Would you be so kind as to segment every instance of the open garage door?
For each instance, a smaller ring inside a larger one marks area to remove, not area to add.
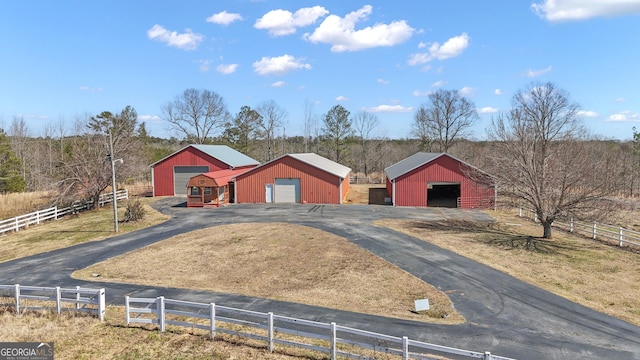
[[[460,196],[461,193],[460,188],[460,183],[429,182],[427,186],[427,207],[438,207],[457,208],[457,200]]]
[[[209,172],[209,166],[174,166],[174,195],[186,195],[187,193],[186,185],[191,177],[204,173]]]
[[[300,178],[281,178],[279,179],[275,179],[275,203],[299,203],[301,198],[300,193]]]

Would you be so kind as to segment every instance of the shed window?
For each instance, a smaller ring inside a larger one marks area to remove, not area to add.
[[[204,190],[204,195],[211,195],[212,191],[211,192],[211,187],[205,187]]]
[[[219,192],[218,193],[218,200],[220,201],[224,201],[225,190],[225,186],[223,186],[218,188]]]
[[[191,187],[190,194],[193,195],[200,195],[200,188],[198,187]]]

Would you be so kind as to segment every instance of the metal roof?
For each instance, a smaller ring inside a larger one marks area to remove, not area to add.
[[[384,169],[385,174],[389,180],[393,180],[404,174],[405,174],[429,162],[430,162],[443,155],[446,155],[443,153],[436,153],[418,152]]]
[[[298,154],[289,154],[288,156],[308,164],[312,166],[339,177],[345,179],[351,171],[351,169],[345,166],[321,156],[314,153],[300,153]]]
[[[192,147],[224,163],[228,165],[232,168],[259,164],[258,161],[240,152],[225,145],[213,145],[191,144],[183,148],[150,165],[151,168],[176,154],[181,152],[190,147]]]

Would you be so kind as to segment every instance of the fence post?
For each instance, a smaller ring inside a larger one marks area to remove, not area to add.
[[[597,224],[595,221],[593,224],[593,236],[592,236],[594,240],[597,238]]]
[[[211,303],[209,304],[210,314],[210,336],[211,340],[214,340],[215,336],[216,323],[215,318],[215,303]]]
[[[490,352],[486,351],[484,354],[483,358],[481,359],[486,360],[492,360],[493,358]]]
[[[15,217],[15,231],[18,232],[19,230],[19,222],[18,217]]]
[[[269,348],[269,352],[272,353],[274,349],[274,332],[273,317],[273,313],[269,311],[268,316],[268,334]]]
[[[570,232],[573,233],[574,231],[574,221],[572,217],[570,220]]]
[[[131,321],[130,314],[130,299],[128,295],[126,295],[125,298],[125,316],[126,324],[128,327]]]
[[[157,312],[158,322],[160,329],[161,333],[165,331],[165,309],[164,296],[161,296],[157,298]]]
[[[520,206],[519,211],[519,217],[522,217],[522,209]]]
[[[54,206],[54,219],[57,220],[58,220],[58,210],[57,206],[58,205]]]
[[[19,284],[15,284],[15,298],[16,310],[16,314],[19,314],[20,312],[20,289]]]
[[[336,336],[336,324],[337,323],[333,322],[330,325],[330,329],[331,333],[330,338],[330,355],[332,360],[336,360],[336,355],[337,351],[336,346],[337,341]]]
[[[61,291],[59,286],[58,285],[55,289],[56,295],[56,307],[58,315],[61,314]]]
[[[36,224],[40,224],[40,210],[39,210],[37,211],[36,212]]]
[[[403,336],[403,345],[402,343],[403,348],[402,353],[403,351],[403,360],[409,360],[409,351],[408,338],[407,336]]]
[[[104,319],[106,312],[106,307],[105,290],[106,289],[103,288],[99,289],[99,301],[98,299],[99,305],[98,303],[99,318],[101,322],[105,320]]]
[[[621,227],[619,227],[619,246],[622,247],[623,245],[623,228]]]
[[[75,293],[76,302],[75,307],[77,312],[79,312],[81,307],[80,303],[81,297],[80,291],[80,286],[76,286],[76,295]]]

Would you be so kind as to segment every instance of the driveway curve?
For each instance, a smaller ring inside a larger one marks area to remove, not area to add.
[[[91,242],[11,261],[0,263],[0,283],[40,286],[68,286],[105,287],[109,304],[122,305],[124,296],[147,297],[164,296],[170,298],[202,302],[215,302],[223,305],[325,322],[335,322],[342,325],[395,336],[401,336],[442,345],[478,351],[489,351],[494,354],[521,359],[640,359],[640,327],[584,307],[454,253],[410,236],[372,225],[374,220],[391,218],[433,220],[452,218],[483,221],[491,221],[490,217],[483,212],[436,208],[397,208],[382,206],[351,205],[347,206],[287,204],[269,205],[239,204],[216,209],[184,208],[179,198],[166,198],[153,203],[156,209],[172,217],[169,221],[146,229],[96,242]],[[320,229],[340,236],[448,293],[456,309],[467,319],[467,323],[456,325],[438,325],[245,296],[184,289],[83,281],[71,278],[71,273],[96,263],[140,248],[182,233],[217,225],[242,222],[270,222],[274,221],[295,223]]]

